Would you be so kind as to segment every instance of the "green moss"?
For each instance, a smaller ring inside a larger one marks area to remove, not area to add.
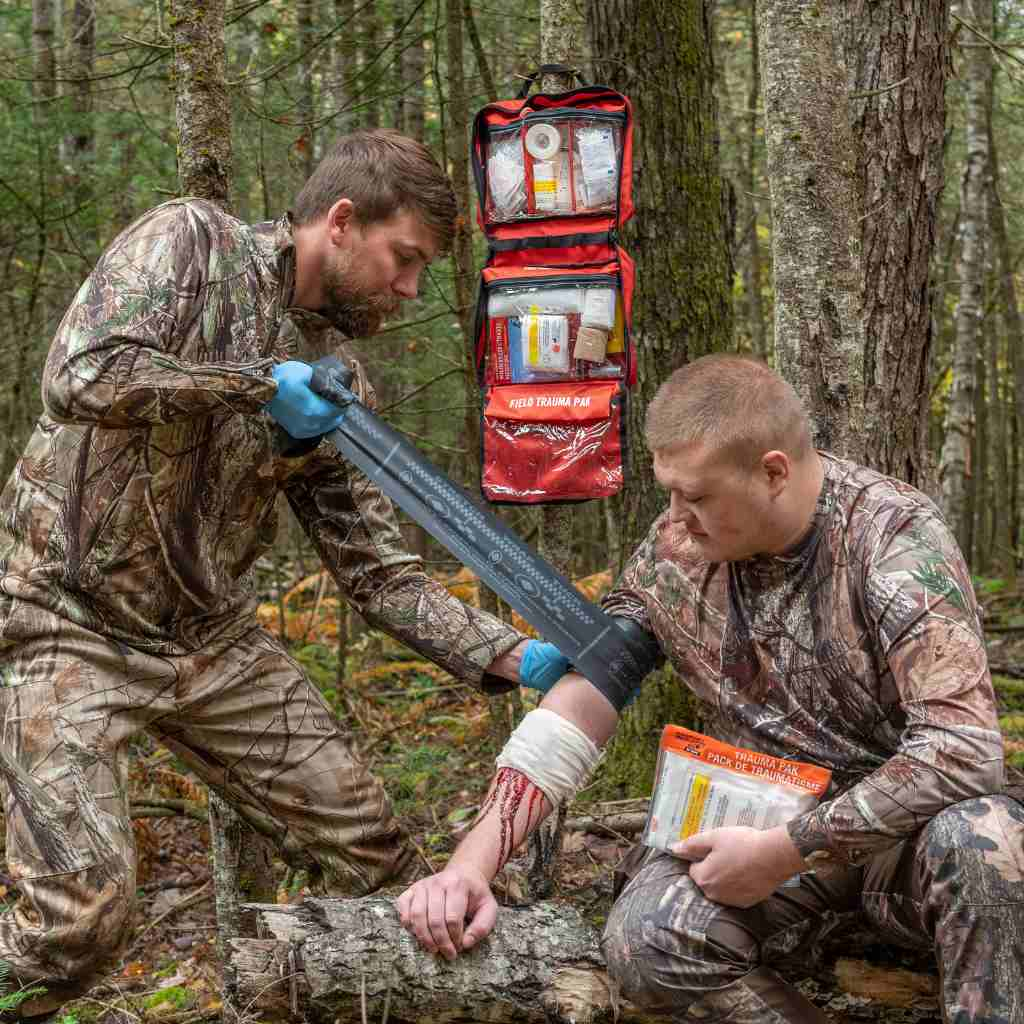
[[[142,1004],[144,1009],[149,1010],[161,1005],[168,1004],[177,1010],[185,1010],[191,1007],[195,998],[194,994],[183,986],[169,986],[153,994],[145,999]]]
[[[668,723],[699,729],[698,702],[670,668],[663,668],[646,679],[641,695],[625,712],[592,785],[588,787],[583,797],[583,801],[596,801],[648,797],[653,786],[659,742],[663,727]]]

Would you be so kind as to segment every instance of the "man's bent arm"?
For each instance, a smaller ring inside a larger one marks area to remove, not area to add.
[[[497,771],[473,829],[458,847],[442,872],[413,884],[397,901],[402,922],[429,952],[439,952],[450,960],[488,934],[496,918],[496,906],[489,884],[510,856],[536,829],[553,808],[542,789],[516,768],[507,765]],[[614,732],[620,716],[601,693],[583,677],[570,672],[542,700],[540,709],[558,715],[598,747],[603,746]]]
[[[92,424],[119,429],[168,423],[219,413],[256,414],[278,389],[270,374],[273,359],[254,354],[254,362],[243,365],[192,350],[192,344],[206,337],[205,321],[228,315],[224,283],[210,280],[207,258],[214,244],[200,204],[173,202],[157,208],[123,232],[102,258],[82,286],[59,327],[43,373],[43,400],[47,413],[55,422]]]

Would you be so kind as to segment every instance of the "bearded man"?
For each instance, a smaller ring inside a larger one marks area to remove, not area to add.
[[[446,176],[425,147],[396,133],[376,130],[343,137],[301,190],[290,216],[251,227],[201,199],[177,199],[152,210],[118,236],[84,282],[57,331],[42,376],[44,412],[0,499],[0,664],[4,717],[0,764],[6,783],[7,859],[19,900],[0,920],[0,955],[22,983],[41,979],[53,986],[85,977],[117,947],[132,916],[136,860],[123,778],[126,742],[147,730],[296,862],[319,868],[328,893],[362,894],[409,874],[409,853],[380,783],[358,761],[331,709],[282,645],[254,619],[249,573],[277,536],[276,498],[282,492],[347,600],[374,627],[385,630],[468,683],[494,690],[516,685],[523,637],[505,624],[454,599],[404,550],[392,506],[371,482],[318,439],[345,415],[309,390],[310,362],[342,350],[343,337],[369,337],[416,292],[421,271],[451,242],[457,206]],[[351,359],[357,395],[371,407],[374,399],[362,367]],[[281,452],[274,439],[278,424],[304,443]]]
[[[604,602],[606,610],[647,630],[714,724],[708,729],[727,743],[828,768],[834,784],[818,807],[773,828],[713,827],[674,845],[670,853],[638,846],[620,870],[621,890],[608,918],[603,945],[611,978],[630,1001],[666,1020],[756,1024],[826,1024],[828,1017],[772,969],[782,956],[806,956],[824,934],[859,915],[891,942],[933,949],[940,969],[942,1019],[950,1024],[1022,1024],[1024,1020],[1024,806],[1004,792],[1003,747],[971,576],[953,537],[933,503],[913,487],[813,447],[807,414],[791,386],[761,362],[715,354],[679,368],[659,390],[647,411],[646,440],[669,501]],[[489,881],[544,814],[582,785],[617,723],[620,708],[578,674],[568,673],[523,721],[498,759],[499,769],[478,821],[442,872],[413,884],[398,900],[403,921],[426,948],[450,959],[482,940],[496,919]],[[531,655],[558,661],[549,644]]]

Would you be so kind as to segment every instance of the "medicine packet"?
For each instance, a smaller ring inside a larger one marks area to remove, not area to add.
[[[642,842],[649,846],[668,851],[672,844],[698,833],[725,826],[746,826],[765,830],[787,822],[814,808],[829,786],[832,772],[820,767],[736,747],[677,725],[667,725],[662,732],[654,791]]]

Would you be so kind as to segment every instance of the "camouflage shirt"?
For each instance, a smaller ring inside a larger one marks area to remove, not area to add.
[[[684,525],[659,517],[604,603],[612,614],[631,617],[657,636],[668,659],[693,692],[713,709],[713,731],[726,741],[775,755],[809,761],[833,770],[833,788],[817,809],[790,823],[790,835],[804,855],[824,849],[853,865],[913,834],[942,809],[969,797],[1001,791],[1004,782],[1002,743],[970,575],[958,547],[932,502],[909,485],[822,453],[825,476],[812,525],[802,540],[783,556],[765,556],[732,563],[709,563],[701,558]]]
[[[11,620],[37,606],[147,652],[175,655],[195,651],[209,640],[253,628],[250,568],[276,541],[276,496],[282,491],[344,593],[363,616],[461,677],[479,683],[484,668],[521,639],[517,632],[484,613],[466,607],[420,570],[418,559],[404,550],[392,506],[372,483],[325,443],[295,459],[274,455],[274,423],[261,409],[277,390],[270,369],[286,359],[309,361],[343,351],[342,336],[324,317],[289,306],[294,284],[294,250],[288,218],[249,227],[203,200],[175,200],[154,209],[117,237],[80,289],[57,331],[43,374],[44,412],[0,499],[0,635],[22,635]],[[374,399],[362,368],[350,358],[357,377],[354,389],[371,407]]]

